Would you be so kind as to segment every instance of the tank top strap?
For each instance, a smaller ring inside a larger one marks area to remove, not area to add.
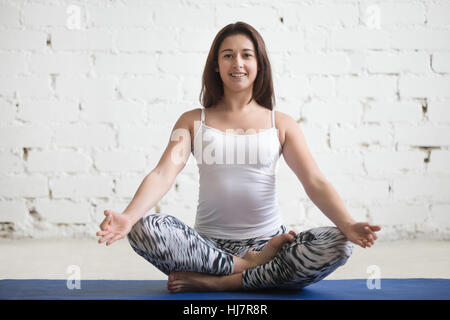
[[[275,127],[275,110],[273,107],[272,112],[272,127],[276,128]]]
[[[201,110],[201,123],[204,124],[205,118],[205,110],[203,107]]]

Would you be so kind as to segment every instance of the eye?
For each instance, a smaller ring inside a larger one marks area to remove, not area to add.
[[[227,54],[223,56],[225,57],[223,58],[227,58],[229,56],[233,56],[231,54]],[[250,54],[244,54],[244,56],[249,57],[253,56]]]

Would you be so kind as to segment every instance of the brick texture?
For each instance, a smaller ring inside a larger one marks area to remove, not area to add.
[[[94,237],[104,209],[123,210],[132,198],[142,180],[157,164],[167,144],[172,127],[182,113],[201,106],[198,100],[203,69],[214,36],[224,25],[241,20],[252,24],[264,38],[272,66],[278,110],[294,118],[302,129],[310,150],[323,173],[336,189],[354,218],[380,224],[386,228],[379,235],[384,240],[421,237],[450,240],[450,3],[446,1],[289,1],[191,1],[171,0],[134,1],[5,0],[0,2],[0,225],[0,237],[44,237],[50,235]],[[306,228],[332,224],[309,199],[301,183],[281,157],[277,173],[278,196],[281,212],[289,228],[300,231]],[[193,225],[198,194],[198,170],[192,156],[172,188],[151,212],[163,212],[179,217]]]

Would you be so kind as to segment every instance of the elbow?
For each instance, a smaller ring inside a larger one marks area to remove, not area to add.
[[[174,183],[176,176],[177,175],[167,173],[167,172],[158,167],[155,167],[146,177],[146,178],[150,178],[154,177],[162,180],[162,181],[171,185]]]

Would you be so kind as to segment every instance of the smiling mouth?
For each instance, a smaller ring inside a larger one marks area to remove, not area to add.
[[[246,73],[242,74],[232,74],[234,73],[230,74],[231,77],[236,78],[242,78],[248,75]]]

